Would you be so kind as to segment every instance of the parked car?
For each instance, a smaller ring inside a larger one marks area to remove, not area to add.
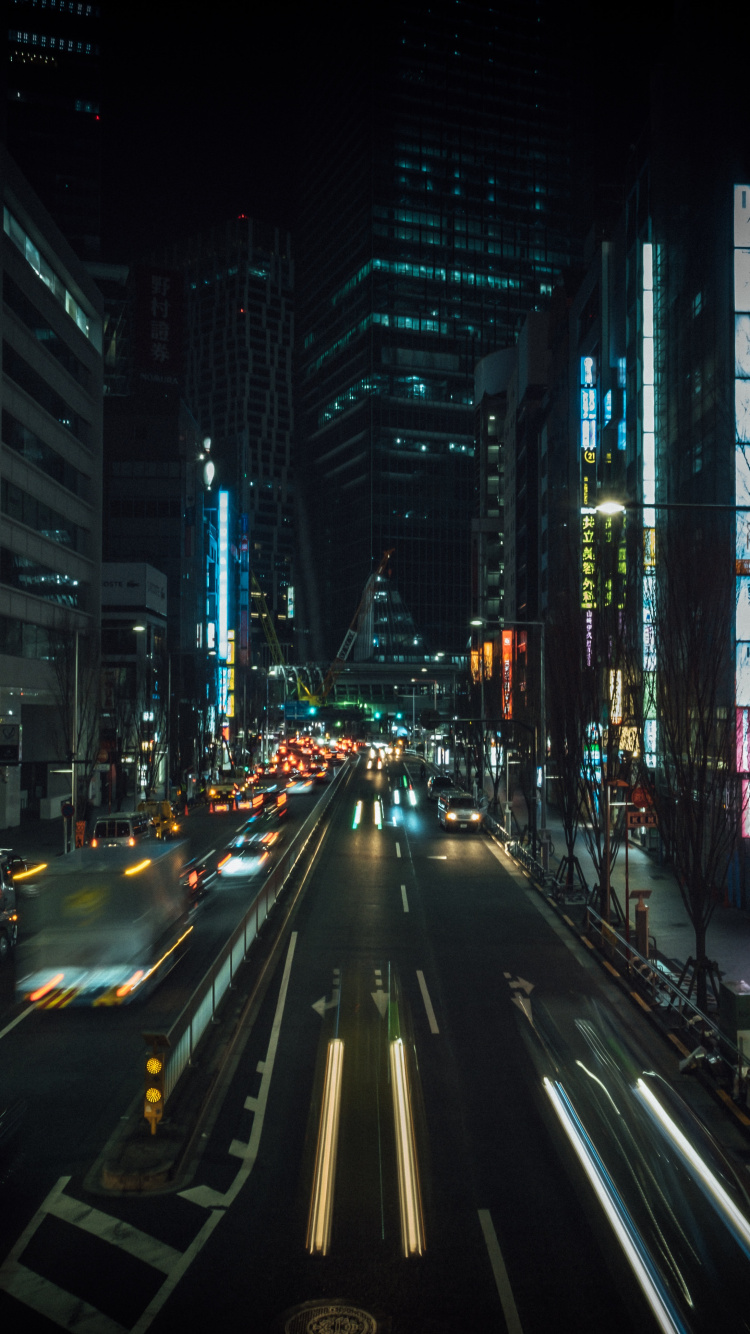
[[[436,801],[442,791],[450,790],[457,791],[455,780],[448,775],[438,773],[429,777],[427,784],[427,794],[429,799]]]
[[[135,846],[140,843],[156,837],[155,827],[148,815],[144,812],[136,812],[131,814],[119,814],[97,819],[91,840],[91,848],[103,848],[121,846]]]
[[[459,830],[480,832],[483,826],[484,819],[482,810],[470,794],[454,790],[442,791],[438,799],[438,821],[445,830]]]

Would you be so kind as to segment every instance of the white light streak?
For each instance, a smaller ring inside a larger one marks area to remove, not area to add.
[[[334,1038],[328,1045],[325,1079],[317,1146],[315,1168],[306,1243],[311,1254],[327,1255],[330,1248],[339,1121],[343,1059],[343,1041]]]
[[[561,1125],[608,1219],[655,1318],[658,1326],[666,1334],[686,1334],[685,1328],[662,1289],[648,1252],[608,1178],[591,1143],[584,1134],[561,1085],[554,1085],[546,1076],[543,1080],[544,1088]]]
[[[398,1038],[390,1044],[390,1059],[397,1152],[403,1254],[406,1258],[424,1253],[425,1246],[424,1229],[408,1080],[402,1039]]]
[[[690,1143],[661,1105],[649,1087],[640,1077],[636,1083],[637,1091],[655,1116],[663,1130],[672,1141],[686,1162],[694,1171],[706,1187],[717,1209],[723,1216],[726,1223],[745,1252],[750,1254],[750,1223],[738,1209],[722,1185],[700,1155]]]

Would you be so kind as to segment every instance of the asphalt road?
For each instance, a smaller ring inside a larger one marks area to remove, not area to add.
[[[221,1106],[181,1193],[131,1199],[87,1196],[81,1180],[133,1093],[124,1075],[101,1094],[95,1077],[108,1037],[94,1045],[89,1015],[31,1015],[0,1042],[14,1080],[24,1067],[39,1095],[22,1155],[0,1185],[0,1239],[7,1257],[0,1270],[0,1318],[11,1329],[119,1331],[230,1330],[452,1331],[648,1330],[658,1328],[546,1093],[544,1077],[570,1097],[607,1168],[607,1179],[650,1256],[673,1329],[713,1329],[718,1314],[733,1331],[748,1328],[745,1302],[729,1296],[748,1290],[748,1245],[737,1239],[633,1089],[645,1069],[678,1083],[677,1064],[628,1001],[609,991],[600,970],[488,838],[439,831],[435,809],[402,763],[378,771],[361,759],[342,783],[321,851],[279,951],[278,966],[218,1094]],[[335,1168],[320,1254],[310,1219],[315,1174],[327,1179],[318,1133],[336,1059],[341,1061]],[[126,1041],[127,1010],[109,1015],[109,1042]],[[406,1101],[394,1100],[400,1058],[405,1072]],[[689,1132],[709,1159],[713,1148],[692,1125]],[[405,1132],[400,1151],[395,1106]]]

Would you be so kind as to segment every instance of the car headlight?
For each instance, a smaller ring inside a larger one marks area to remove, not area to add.
[[[481,818],[480,814],[475,812],[471,814],[471,820],[473,821],[477,821]]]
[[[450,820],[456,820],[457,816],[454,812],[448,812],[446,818]]]

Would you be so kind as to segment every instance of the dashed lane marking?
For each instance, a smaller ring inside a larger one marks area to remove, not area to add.
[[[407,898],[406,890],[406,886],[402,884],[400,887],[404,912],[407,913],[409,912],[409,906]]]
[[[422,970],[417,970],[417,977],[424,1003],[430,1029],[433,1034],[439,1034],[439,1029],[434,1011]]]
[[[479,1209],[478,1215],[494,1276],[507,1328],[508,1334],[522,1334],[522,1327],[513,1295],[507,1271],[489,1210]]]

